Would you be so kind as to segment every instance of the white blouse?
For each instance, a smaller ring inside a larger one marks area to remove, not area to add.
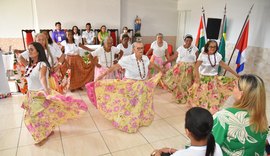
[[[214,76],[218,74],[218,70],[219,64],[222,59],[222,55],[217,52],[215,54],[209,55],[209,58],[207,53],[202,52],[202,54],[201,52],[198,58],[198,61],[202,61],[202,63],[199,68],[199,72],[201,75],[210,76]],[[215,65],[214,67],[210,66],[212,65],[210,64]],[[209,60],[210,57],[210,61]],[[211,61],[211,63],[209,62]]]
[[[128,47],[126,48],[124,47],[122,43],[121,43],[117,45],[117,48],[123,51],[123,56],[131,55],[133,53],[132,50],[132,45],[128,43]]]
[[[184,48],[184,46],[180,46],[177,50],[176,52],[178,53],[178,57],[177,58],[176,63],[183,62],[192,62],[190,63],[196,62],[196,53],[198,50],[198,48],[194,46],[190,46],[189,48]]]
[[[91,55],[94,57],[98,57],[98,63],[103,67],[109,68],[110,67],[113,65],[114,57],[115,54],[119,54],[120,51],[121,50],[115,47],[113,45],[110,52],[106,52],[104,49],[104,47],[100,47],[95,50],[96,51],[91,52]]]
[[[40,69],[44,66],[46,66],[47,67],[45,63],[46,62],[38,62],[36,66],[32,69],[32,71],[28,77],[26,77],[28,85],[28,90],[36,91],[40,91],[40,90],[44,89],[41,83],[40,76]],[[46,76],[47,84],[48,86],[48,80],[49,72],[47,69]],[[31,70],[30,68],[26,74]]]
[[[172,154],[171,156],[205,156],[207,146],[190,146],[189,148],[181,150],[179,150]],[[214,156],[223,156],[222,150],[221,150],[220,146],[216,143],[214,154]]]
[[[82,36],[77,34],[74,34],[74,38],[76,46],[77,45],[79,45],[79,43],[82,43]]]
[[[61,46],[62,44],[65,48],[65,54],[68,55],[80,55],[80,50],[78,45],[74,43],[67,43],[65,40],[61,42]]]
[[[153,49],[153,55],[154,55],[158,57],[164,57],[165,56],[165,52],[168,48],[168,45],[166,41],[163,41],[163,45],[160,47],[158,46],[157,41],[155,41],[152,43],[150,48]]]
[[[120,59],[118,63],[121,67],[125,69],[125,78],[139,80],[145,80],[147,78],[148,74],[148,67],[150,63],[150,62],[147,56],[143,55],[142,57],[142,61],[138,61],[138,63],[137,65],[137,63],[136,59],[135,54],[130,55],[126,56],[125,56]],[[138,65],[139,64],[139,67],[138,69]],[[142,75],[142,79],[141,77]],[[140,68],[140,71],[139,69]]]

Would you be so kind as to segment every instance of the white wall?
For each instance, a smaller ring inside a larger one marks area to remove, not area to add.
[[[93,28],[98,28],[103,24],[107,26],[107,28],[120,28],[120,0],[47,0],[45,1],[41,0],[37,0],[37,7],[39,26],[41,28],[54,28],[55,21],[59,21],[62,23],[62,27],[71,29],[75,24],[80,28],[85,28],[85,23],[90,22]]]
[[[250,21],[249,40],[248,45],[251,46],[266,48],[270,48],[270,20],[268,16],[270,15],[270,0],[226,0],[227,4],[227,17],[228,21],[227,28],[227,37],[228,43],[236,43],[238,37],[246,17],[249,10],[252,4],[255,3],[255,4],[250,16]],[[190,27],[188,31],[195,36],[196,36],[200,18],[201,12],[201,7],[202,3],[195,0],[178,0],[178,10],[191,10]],[[203,2],[206,13],[206,17],[217,18],[222,18],[224,9],[225,1],[209,0]]]
[[[137,14],[142,20],[142,27],[141,32],[143,36],[155,36],[156,33],[161,32],[166,36],[176,36],[177,28],[177,20],[178,16],[177,11],[177,0],[102,0],[27,0],[0,0],[0,11],[1,9],[0,18],[0,38],[21,38],[21,29],[33,29],[38,28],[42,29],[49,28],[54,29],[54,25],[56,21],[60,21],[63,28],[70,28],[74,25],[76,25],[80,28],[85,28],[86,22],[91,22],[93,28],[98,28],[104,24],[109,28],[116,28],[120,29],[124,26],[127,26],[132,29],[134,25],[134,20]],[[36,9],[37,18],[35,19],[34,17],[35,7]]]
[[[142,20],[141,34],[144,36],[154,36],[158,33],[160,32],[164,34],[166,36],[176,36],[177,30],[177,20],[178,16],[177,9],[177,0],[122,0],[121,7],[122,10],[121,15],[121,27],[126,26],[130,28],[134,28],[134,21],[137,14]]]
[[[34,24],[33,22],[32,5],[31,0],[0,0],[0,38],[12,38],[21,37],[21,29],[32,29]]]

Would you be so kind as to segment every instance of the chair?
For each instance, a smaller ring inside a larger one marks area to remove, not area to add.
[[[118,39],[119,38],[118,29],[109,29],[106,31],[110,33],[109,34],[113,39],[113,46],[117,46],[119,42]]]
[[[52,40],[52,37],[53,29],[40,29],[40,33],[45,32],[43,31],[47,31],[51,38]]]
[[[150,48],[151,46],[151,44],[145,44],[144,47],[144,56]],[[151,58],[152,54],[152,52],[147,55],[149,59]]]
[[[36,32],[35,31],[34,29],[23,29],[22,31],[21,29],[23,41],[25,51],[26,50],[26,46],[27,46],[34,41],[33,37],[32,32]],[[24,36],[24,31],[26,35],[26,39]]]
[[[95,34],[96,36],[95,41],[97,42],[95,42],[97,45],[101,43],[99,42],[98,37],[98,33],[102,30],[98,29],[94,29]]]

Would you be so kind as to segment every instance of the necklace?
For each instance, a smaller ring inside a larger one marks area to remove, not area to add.
[[[25,75],[25,77],[29,77],[31,73],[36,66],[36,64],[32,65],[34,66],[29,67],[29,65],[26,69],[24,77]],[[30,70],[29,71],[29,69],[30,69]]]
[[[193,48],[191,45],[188,49],[187,47],[187,52],[190,54]]]
[[[110,52],[111,59],[111,63],[109,67],[108,65],[107,56],[106,55],[106,51],[104,49],[104,53],[106,65],[107,69],[108,68],[112,66],[112,52]]]
[[[143,70],[143,77],[140,69],[140,68],[138,59],[136,59],[137,64],[139,72],[141,79],[144,79],[146,76],[145,67],[143,59],[142,58]]]
[[[214,62],[215,60],[214,65],[212,63],[210,59],[210,55],[208,53],[208,59],[212,67],[215,67],[216,65],[216,58],[214,53]]]

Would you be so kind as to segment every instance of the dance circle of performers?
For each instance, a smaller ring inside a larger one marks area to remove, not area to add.
[[[94,50],[75,42],[72,30],[66,32],[67,39],[59,44],[49,43],[50,39],[47,34],[38,34],[35,41],[28,46],[28,50],[22,53],[18,57],[17,70],[20,70],[20,86],[22,90],[27,86],[25,98],[21,107],[25,109],[24,122],[36,143],[41,144],[52,134],[55,127],[66,122],[67,120],[77,118],[84,112],[88,110],[87,104],[82,100],[65,95],[68,89],[72,92],[78,89],[82,91],[85,85],[87,94],[91,102],[105,118],[111,121],[113,126],[122,131],[130,133],[135,133],[142,126],[149,126],[154,119],[155,113],[153,101],[154,91],[158,83],[162,83],[162,89],[166,89],[174,95],[176,103],[185,104],[191,107],[202,107],[208,110],[213,114],[222,108],[224,102],[231,95],[239,75],[222,61],[222,57],[218,52],[218,46],[216,41],[211,40],[206,43],[204,51],[198,54],[198,48],[192,45],[193,37],[189,35],[184,36],[184,44],[178,48],[176,52],[170,57],[167,53],[167,42],[163,41],[163,35],[159,33],[155,42],[153,42],[149,52],[154,51],[150,60],[144,53],[144,44],[141,42],[134,42],[127,53],[127,48],[118,49],[112,45],[113,41],[112,37],[108,36],[104,38],[103,45]],[[219,66],[232,73],[236,78],[231,78],[223,76],[218,76],[218,70]],[[81,49],[89,52],[87,56],[91,62],[86,63],[81,56]],[[176,63],[172,67],[170,66],[176,58]],[[128,44],[128,40],[123,42],[123,45]],[[129,36],[123,36],[124,39]]]

